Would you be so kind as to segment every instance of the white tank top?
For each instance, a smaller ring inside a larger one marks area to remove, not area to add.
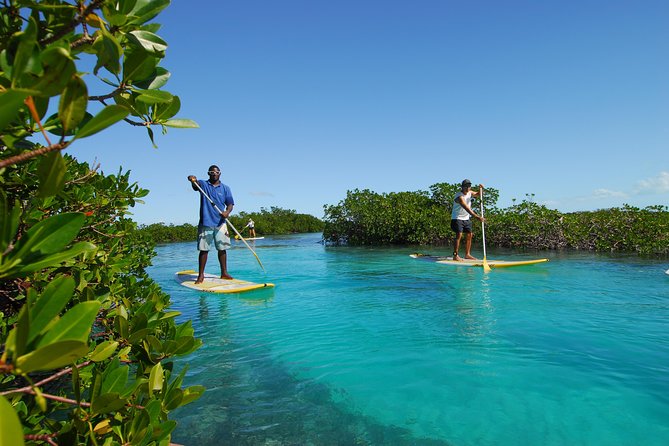
[[[461,205],[459,199],[460,197],[464,197],[464,199],[468,207],[471,208],[471,204],[472,198],[471,191],[464,194],[460,191],[455,195],[453,208],[452,212],[451,219],[464,220],[470,220],[470,215]]]

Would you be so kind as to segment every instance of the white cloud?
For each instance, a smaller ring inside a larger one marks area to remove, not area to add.
[[[600,208],[612,206],[618,206],[629,201],[641,200],[640,195],[665,194],[669,193],[669,171],[661,171],[657,176],[642,180],[636,182],[635,187],[628,192],[603,188],[598,188],[593,190],[587,195],[567,197],[556,200],[545,200],[541,203],[550,208],[559,209],[563,211],[577,210],[584,205],[588,207],[596,206]]]
[[[658,176],[638,181],[636,186],[635,193],[639,194],[658,193],[665,193],[669,192],[669,172],[663,171]]]
[[[618,191],[609,190],[609,189],[600,188],[593,191],[593,198],[597,199],[616,198],[627,198],[628,194]]]
[[[248,193],[252,196],[267,197],[274,197],[274,196],[271,192],[258,191]]]

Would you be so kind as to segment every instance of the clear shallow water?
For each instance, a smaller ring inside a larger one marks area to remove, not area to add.
[[[177,285],[172,276],[177,270],[197,268],[194,243],[160,246],[150,273],[172,297],[174,309],[182,312],[181,320],[191,319],[204,346],[177,366],[189,363],[187,385],[202,384],[209,389],[200,400],[173,413],[180,424],[172,441],[187,445],[280,445],[284,444],[345,445],[669,445],[669,279],[666,262],[585,254],[547,254],[551,261],[542,265],[495,270],[487,274],[480,269],[439,265],[409,258],[412,248],[326,248],[319,244],[320,234],[265,238],[254,245],[268,273],[264,274],[253,256],[239,243],[229,251],[229,269],[236,278],[274,282],[277,288],[239,295],[200,294]],[[524,258],[525,254],[494,250],[489,257]],[[208,272],[219,273],[215,258],[210,259]],[[447,254],[448,249],[431,249],[432,254]]]

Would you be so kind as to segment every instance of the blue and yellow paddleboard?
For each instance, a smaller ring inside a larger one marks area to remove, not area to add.
[[[200,291],[214,293],[240,293],[265,288],[271,288],[275,285],[271,283],[256,283],[237,279],[227,280],[211,274],[205,274],[205,278],[203,282],[199,284],[194,284],[197,277],[197,272],[193,270],[178,271],[175,275],[175,280],[180,284],[185,287]]]

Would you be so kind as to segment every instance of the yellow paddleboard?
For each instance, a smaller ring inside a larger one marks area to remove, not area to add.
[[[436,263],[448,265],[472,267],[483,267],[483,260],[480,259],[476,260],[467,260],[457,261],[450,257],[436,256],[427,254],[415,253],[410,255],[411,257]],[[535,259],[515,261],[495,260],[487,260],[488,265],[492,268],[510,267],[536,264],[550,261],[543,257],[542,259]]]
[[[237,279],[227,280],[211,274],[206,274],[203,282],[198,284],[194,284],[197,277],[197,272],[193,270],[186,270],[175,273],[175,280],[180,284],[185,287],[200,291],[214,293],[240,293],[265,288],[271,288],[275,285],[271,283],[256,283]]]

